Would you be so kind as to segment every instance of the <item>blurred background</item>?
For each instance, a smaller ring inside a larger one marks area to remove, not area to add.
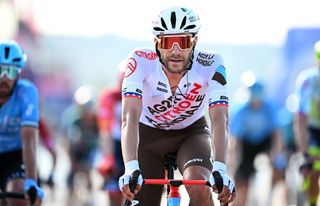
[[[165,0],[160,1],[148,0],[127,1],[87,0],[0,0],[0,38],[12,38],[18,41],[28,54],[28,67],[25,71],[25,77],[30,79],[39,87],[42,117],[47,123],[57,151],[57,164],[54,173],[55,184],[54,189],[47,188],[48,197],[44,205],[67,205],[66,181],[70,163],[68,156],[69,139],[65,137],[64,124],[72,114],[70,107],[74,106],[76,101],[75,97],[76,91],[82,91],[81,98],[90,99],[96,105],[98,96],[102,89],[116,85],[119,65],[134,47],[153,46],[153,38],[150,27],[151,21],[159,10],[168,6],[179,5],[190,7],[199,13],[202,25],[199,35],[198,47],[214,50],[222,55],[224,59],[230,86],[231,112],[248,99],[248,94],[244,88],[253,84],[258,80],[265,83],[268,98],[273,100],[285,126],[291,123],[291,114],[297,110],[296,98],[293,94],[295,79],[299,71],[314,64],[313,45],[320,37],[320,23],[319,14],[320,2],[316,0],[295,1],[283,0],[258,1],[254,0],[230,1],[179,0],[175,1]],[[47,178],[52,166],[52,157],[40,144],[39,170],[42,177]],[[100,189],[101,177],[92,170],[97,198],[82,205],[108,205],[107,197]],[[262,192],[269,189],[261,187],[269,177],[267,167],[263,167],[265,162],[262,157],[260,167],[264,169],[256,179],[262,194],[255,199],[269,198]],[[287,129],[283,139],[286,143],[293,142],[293,136]],[[299,175],[292,173],[294,179],[290,181],[299,183]],[[295,190],[296,185],[292,184],[290,189]],[[290,203],[295,204],[295,196]]]

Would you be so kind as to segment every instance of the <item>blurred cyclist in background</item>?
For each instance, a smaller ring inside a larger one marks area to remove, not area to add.
[[[11,40],[0,40],[0,169],[0,190],[10,192],[26,192],[32,187],[36,188],[37,196],[36,205],[40,205],[44,196],[44,192],[37,184],[37,175],[36,152],[38,133],[39,109],[38,91],[34,84],[24,79],[19,79],[20,74],[24,67],[27,59],[26,55],[20,46],[15,42]],[[22,200],[7,199],[7,204],[11,206],[26,206],[30,204],[26,201]]]
[[[77,203],[73,201],[89,201],[89,199],[78,193],[82,189],[78,187],[80,183],[74,180],[83,180],[81,187],[85,186],[88,195],[92,192],[92,183],[91,172],[93,168],[95,157],[99,148],[98,139],[99,141],[99,136],[96,111],[95,111],[92,93],[91,89],[86,86],[82,86],[75,91],[74,97],[75,103],[72,105],[63,113],[62,118],[63,123],[69,143],[68,149],[71,165],[70,172],[68,178],[68,185],[70,194],[69,201],[70,206]]]
[[[43,118],[40,118],[39,123],[39,136],[42,141],[41,141],[44,146],[50,154],[52,158],[52,167],[48,177],[47,180],[42,180],[40,177],[40,182],[41,184],[45,183],[46,184],[52,189],[54,186],[54,181],[53,177],[54,173],[56,167],[57,157],[56,151],[53,138],[51,134],[52,134],[46,122]]]
[[[250,94],[249,101],[242,105],[234,114],[230,121],[230,130],[232,137],[234,137],[235,148],[231,148],[235,156],[240,158],[240,162],[235,172],[235,183],[237,186],[237,197],[234,202],[233,206],[244,206],[248,204],[247,198],[251,179],[255,173],[254,161],[258,154],[263,153],[267,153],[270,157],[273,166],[272,185],[273,185],[279,180],[284,178],[286,163],[286,158],[282,152],[283,146],[277,119],[277,112],[273,106],[265,99],[264,86],[261,82],[257,82],[248,88],[249,94]]]
[[[303,189],[306,193],[310,206],[314,206],[316,205],[319,193],[320,160],[320,73],[320,41],[315,43],[314,50],[317,65],[306,69],[299,73],[296,80],[296,91],[299,101],[299,107],[297,112],[295,115],[294,128],[297,146],[300,153],[304,155],[305,161],[301,168],[301,172],[304,177]]]
[[[121,139],[121,86],[123,78],[124,72],[122,68],[120,68],[117,85],[113,88],[109,89],[105,89],[101,94],[99,99],[98,122],[100,134],[101,146],[103,155],[103,159],[98,168],[98,170],[104,178],[104,188],[108,193],[111,206],[123,206],[123,200],[121,192],[118,186],[118,180],[120,176],[124,173],[124,166],[122,157],[121,144],[120,137]]]

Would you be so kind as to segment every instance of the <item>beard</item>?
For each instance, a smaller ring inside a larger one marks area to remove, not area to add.
[[[189,66],[190,62],[189,58],[184,58],[179,55],[172,55],[162,59],[164,65],[169,72],[174,73],[180,73],[186,70],[187,67]],[[170,59],[181,59],[182,65],[179,62],[179,65],[175,65],[177,64],[171,62]]]
[[[13,89],[6,83],[4,82],[0,82],[0,98],[5,98],[9,97],[12,93]]]

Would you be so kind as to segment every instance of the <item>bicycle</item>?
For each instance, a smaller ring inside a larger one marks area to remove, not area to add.
[[[26,199],[26,195],[25,193],[9,192],[0,192],[0,199],[12,198],[17,199]],[[36,200],[37,196],[37,191],[35,187],[32,187],[28,190],[27,195],[29,196],[30,200],[30,206],[33,206]]]
[[[144,185],[150,184],[155,185],[167,185],[167,206],[180,206],[181,202],[181,197],[179,189],[181,185],[201,185],[211,187],[210,181],[204,180],[180,180],[174,179],[174,170],[177,169],[177,165],[175,163],[175,155],[167,155],[165,158],[165,168],[167,172],[167,179],[144,179],[143,184]],[[218,191],[221,192],[223,188],[223,181],[222,177],[218,171],[214,171],[213,174]],[[133,172],[129,185],[131,191],[133,191],[137,183],[138,178],[141,173],[140,169]],[[137,204],[135,201],[129,202],[131,201],[126,200],[123,206],[133,206]]]

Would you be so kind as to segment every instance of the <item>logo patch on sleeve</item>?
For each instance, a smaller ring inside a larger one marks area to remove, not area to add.
[[[213,80],[217,81],[218,82],[223,85],[224,85],[228,82],[226,80],[226,76],[225,67],[222,65],[220,65],[216,70],[216,71],[213,76],[212,79]]]

